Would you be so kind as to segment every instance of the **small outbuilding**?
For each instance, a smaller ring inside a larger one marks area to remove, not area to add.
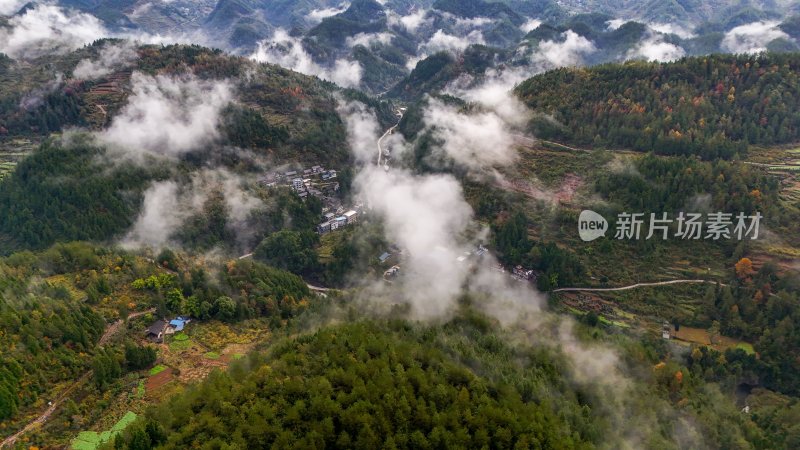
[[[157,320],[148,328],[146,332],[147,338],[153,342],[157,343],[162,342],[166,326],[166,322],[162,320]]]

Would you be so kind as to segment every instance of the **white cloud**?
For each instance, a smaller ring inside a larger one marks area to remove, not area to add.
[[[224,169],[204,169],[193,173],[187,183],[179,183],[173,180],[155,181],[145,190],[142,208],[134,224],[122,240],[122,245],[127,248],[149,247],[156,248],[166,245],[176,245],[175,237],[189,218],[202,212],[207,200],[213,196],[222,195],[226,216],[226,227],[244,249],[255,231],[246,223],[252,211],[264,205],[245,188],[247,181]]]
[[[503,96],[504,101],[493,100],[492,104],[487,105],[495,108],[468,114],[462,113],[458,109],[431,98],[423,112],[423,118],[426,128],[440,145],[435,146],[435,150],[454,160],[459,166],[467,168],[473,172],[487,172],[498,166],[508,166],[518,158],[514,146],[514,136],[513,125],[523,125],[527,118],[523,106],[518,109],[516,104],[510,106],[505,103],[511,100],[509,96]],[[482,100],[490,98],[486,95]],[[522,111],[521,115],[515,114]]]
[[[319,74],[320,78],[326,79],[344,87],[357,87],[360,85],[363,69],[359,63],[354,61],[349,61],[344,59],[340,59],[335,62],[332,70],[326,70]]]
[[[346,39],[346,45],[351,48],[358,45],[362,45],[369,48],[376,43],[384,45],[388,45],[394,37],[392,33],[385,32],[379,33],[359,33]]]
[[[442,318],[454,308],[470,272],[467,265],[459,265],[456,261],[469,247],[457,239],[466,231],[472,220],[472,210],[464,199],[460,183],[451,175],[437,175],[417,176],[402,170],[393,170],[387,173],[373,165],[368,165],[356,176],[355,185],[362,198],[374,214],[383,219],[387,238],[396,243],[408,253],[403,265],[404,278],[398,284],[402,291],[406,301],[410,303],[416,316],[423,318]]]
[[[128,97],[128,102],[114,119],[110,127],[99,134],[100,139],[115,148],[123,149],[127,158],[139,160],[146,154],[173,157],[198,148],[216,139],[219,135],[218,128],[221,112],[233,99],[232,86],[226,81],[215,81],[201,80],[193,76],[186,76],[178,78],[160,75],[154,77],[134,72],[131,81],[132,94]]]
[[[19,11],[27,2],[27,0],[0,0],[0,15],[11,15]]]
[[[42,104],[45,96],[55,91],[63,85],[64,81],[64,74],[59,72],[56,75],[54,79],[42,85],[23,95],[19,102],[19,107],[28,110],[36,107]]]
[[[560,42],[556,41],[544,41],[539,44],[537,52],[532,56],[532,62],[538,65],[545,70],[552,68],[568,66],[575,66],[581,64],[585,56],[596,51],[596,48],[591,41],[571,30],[568,30],[561,34],[564,40]]]
[[[780,38],[789,39],[789,36],[779,28],[779,22],[775,21],[765,21],[752,23],[736,27],[727,32],[722,41],[721,46],[724,51],[734,53],[755,53],[766,51],[768,44],[772,41]]]
[[[542,24],[541,20],[531,18],[521,25],[520,28],[523,32],[528,33],[536,29]]]
[[[468,244],[459,240],[471,222],[473,212],[464,199],[459,182],[451,175],[416,175],[400,169],[387,172],[375,165],[380,127],[373,112],[359,102],[340,103],[338,110],[347,126],[349,143],[360,168],[354,180],[355,195],[365,203],[371,212],[382,219],[388,240],[396,243],[407,252],[403,266],[404,280],[398,280],[396,286],[403,292],[404,300],[412,306],[414,314],[422,318],[441,318],[453,308],[470,272],[468,265],[457,265],[456,260],[468,248]]]
[[[408,60],[405,67],[410,70],[414,69],[418,62],[436,53],[444,51],[452,53],[460,53],[472,44],[485,44],[481,30],[475,30],[462,37],[449,34],[441,30],[437,30],[429,40],[419,45],[417,51],[417,56]]]
[[[38,4],[21,15],[12,17],[8,21],[8,26],[0,29],[0,51],[14,58],[32,58],[55,52],[56,53],[71,51],[108,34],[108,32],[97,18],[88,14],[63,9],[53,5],[43,4]]]
[[[466,33],[477,28],[481,28],[487,25],[494,23],[494,19],[487,17],[463,17],[447,12],[437,11],[437,15],[446,20],[451,26],[450,28],[459,34]]]
[[[317,76],[345,87],[356,87],[360,85],[363,69],[358,62],[341,59],[336,61],[333,68],[323,67],[314,61],[309,53],[304,49],[300,40],[291,36],[284,29],[278,29],[270,39],[259,42],[256,51],[249,57],[255,61],[276,64],[307,75]]]
[[[338,106],[337,111],[344,120],[347,127],[348,135],[348,141],[351,151],[359,162],[367,164],[371,161],[377,161],[377,137],[379,134],[379,125],[372,111],[367,108],[363,103],[357,102],[341,102]]]
[[[153,7],[153,3],[146,2],[148,3],[142,3],[134,7],[132,11],[128,17],[135,21],[139,19],[144,15],[150,12]]]
[[[73,77],[77,79],[95,79],[107,75],[128,65],[134,61],[138,56],[134,45],[129,41],[124,41],[118,44],[107,43],[100,51],[97,59],[84,59],[79,62],[73,72]]]
[[[627,53],[626,59],[644,59],[648,61],[652,61],[667,62],[679,59],[686,55],[685,50],[681,47],[664,41],[662,36],[652,35],[638,44]]]
[[[690,29],[678,24],[662,23],[651,23],[647,25],[653,31],[664,34],[673,34],[683,39],[690,39],[696,37],[696,34]]]
[[[130,248],[143,246],[150,247],[158,247],[169,243],[173,235],[188,216],[184,210],[185,206],[179,198],[179,185],[173,181],[160,181],[152,184],[144,193],[144,198],[141,211],[132,228],[123,240],[123,247]]]
[[[16,59],[29,59],[51,54],[59,54],[74,50],[97,40],[110,37],[133,40],[140,43],[151,44],[192,43],[204,45],[208,44],[206,36],[201,31],[177,35],[154,35],[139,30],[133,31],[111,32],[95,16],[50,4],[37,4],[23,14],[9,18],[7,26],[0,28],[0,51]]]
[[[456,19],[455,26],[462,29],[469,29],[482,27],[486,25],[494,22],[494,20],[490,18],[486,17],[481,17],[467,18],[457,17]]]
[[[316,24],[322,21],[323,19],[337,15],[347,10],[349,6],[349,3],[344,3],[337,7],[332,7],[320,9],[315,9],[309,12],[307,16],[308,21],[312,24]]]
[[[476,44],[486,44],[481,32],[477,30],[471,32],[463,37],[456,36],[448,34],[442,30],[438,30],[431,38],[428,42],[422,45],[421,50],[427,54],[431,54],[442,51],[448,51],[455,52],[462,51],[471,45]]]
[[[606,22],[608,30],[616,30],[618,29],[623,25],[628,22],[627,20],[623,19],[613,19]]]
[[[516,107],[522,103],[509,93],[517,84],[542,71],[530,66],[520,66],[518,67],[488,68],[482,77],[463,76],[455,80],[448,85],[445,91],[450,94],[472,102],[476,102],[496,110],[501,111],[513,105],[508,112],[502,115],[512,121],[514,117],[519,117],[520,110]]]
[[[406,29],[408,32],[413,33],[417,31],[421,26],[432,23],[432,19],[427,17],[428,10],[420,9],[405,16],[401,16],[391,11],[387,13],[387,23],[391,26],[400,26]]]

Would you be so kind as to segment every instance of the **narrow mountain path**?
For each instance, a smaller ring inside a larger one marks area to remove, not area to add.
[[[22,436],[47,421],[64,400],[79,386],[89,379],[92,374],[92,370],[89,370],[59,395],[57,399],[51,402],[46,410],[23,428],[16,433],[4,439],[0,444],[0,448],[11,446]],[[101,346],[108,342],[119,330],[125,321],[121,319],[107,326],[97,345]],[[149,313],[155,312],[155,307],[148,310],[129,314],[125,320],[129,320]]]

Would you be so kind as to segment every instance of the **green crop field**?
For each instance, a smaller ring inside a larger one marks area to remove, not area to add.
[[[137,415],[130,410],[109,430],[100,432],[92,431],[81,431],[76,438],[72,440],[70,448],[73,450],[94,450],[103,445],[111,441],[128,426],[136,420]]]
[[[161,364],[158,364],[150,370],[149,374],[150,376],[154,376],[164,371],[167,367]]]

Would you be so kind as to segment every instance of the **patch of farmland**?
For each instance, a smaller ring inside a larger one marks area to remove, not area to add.
[[[76,438],[72,440],[70,448],[74,450],[94,450],[102,445],[110,442],[128,426],[136,420],[137,415],[129,410],[111,429],[100,432],[92,431],[86,431],[80,432]]]

